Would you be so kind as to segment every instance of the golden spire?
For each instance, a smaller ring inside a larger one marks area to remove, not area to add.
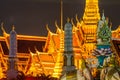
[[[61,0],[61,30],[63,30],[63,0]]]
[[[84,34],[82,35],[86,37],[83,38],[85,38],[85,42],[88,43],[94,43],[96,39],[96,34],[97,24],[100,19],[100,17],[98,3],[99,0],[86,0],[85,9],[83,17],[83,21],[81,29],[82,27],[83,31]]]

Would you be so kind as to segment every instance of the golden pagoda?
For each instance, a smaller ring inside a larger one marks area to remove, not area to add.
[[[64,42],[64,36],[63,23],[62,0],[61,1],[61,24],[59,27],[55,21],[56,31],[55,33],[51,32],[48,25],[47,24],[47,29],[48,33],[46,37],[40,36],[21,35],[18,34],[17,37],[17,46],[18,44],[17,50],[18,48],[17,55],[17,63],[18,69],[19,71],[23,71],[25,75],[29,75],[30,74],[34,76],[38,75],[36,74],[44,73],[47,75],[51,75],[58,78],[60,77],[62,71],[63,61]],[[80,61],[81,57],[82,57],[89,61],[89,59],[91,60],[90,63],[91,64],[93,68],[97,65],[97,61],[94,60],[96,60],[91,54],[91,52],[94,48],[95,50],[96,38],[97,24],[100,18],[98,3],[98,0],[86,0],[86,2],[84,14],[83,19],[80,21],[76,15],[76,22],[77,20],[76,27],[74,24],[72,20],[71,21],[71,22],[73,26],[73,44],[74,58],[75,66],[78,70],[80,67]],[[0,36],[0,71],[1,73],[6,72],[7,68],[7,63],[9,51],[9,44],[10,46],[9,39],[10,35],[7,33],[3,27],[3,23],[2,26],[3,36]],[[120,29],[119,28],[111,33],[114,33],[112,34],[113,38],[117,38],[120,39],[120,37],[118,33],[120,33]],[[115,49],[114,45],[113,43],[113,48]],[[0,75],[4,76],[5,75],[1,74]],[[116,52],[117,54],[117,51]]]
[[[100,19],[100,16],[98,4],[98,0],[86,0],[86,4],[84,13],[82,23],[81,21],[82,25],[81,23],[81,28],[83,32],[84,42],[84,44],[88,52],[90,53],[90,51],[94,49],[94,45],[96,44],[96,34],[97,24]]]
[[[82,28],[84,34],[83,35],[85,38],[85,43],[95,43],[96,37],[96,32],[98,20],[100,19],[100,17],[98,5],[98,0],[86,0],[86,3],[85,10],[82,22],[82,26],[81,24]]]

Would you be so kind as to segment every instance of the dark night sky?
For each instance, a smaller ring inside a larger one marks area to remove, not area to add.
[[[55,20],[57,20],[57,21],[60,26],[60,0],[0,0],[0,23],[3,22],[4,22],[4,27],[8,33],[9,33],[12,27],[10,27],[14,24],[16,28],[17,33],[19,34],[30,35],[34,35],[45,36],[47,35],[47,31],[45,25],[48,24],[51,31],[54,32],[55,32],[56,28],[54,25]],[[102,13],[103,9],[104,9],[105,15],[107,18],[108,16],[110,20],[113,24],[113,29],[117,28],[120,23],[120,0],[99,0],[100,13]],[[85,2],[85,0],[63,0],[64,4],[64,25],[67,17],[74,18],[74,22],[75,20],[75,15],[78,14],[78,17],[81,18],[82,18],[84,10]],[[1,28],[0,30],[0,35],[2,35]]]

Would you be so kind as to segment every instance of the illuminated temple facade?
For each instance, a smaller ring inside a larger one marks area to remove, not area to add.
[[[63,65],[63,61],[64,43],[64,30],[60,27],[63,25],[59,26],[57,24],[56,22],[56,31],[55,33],[51,32],[48,26],[47,27],[48,33],[46,37],[41,36],[37,36],[19,35],[18,33],[17,38],[17,61],[18,71],[23,71],[26,75],[31,74],[34,76],[40,73],[44,73],[47,75],[49,74],[55,77],[59,78],[61,74]],[[72,32],[73,34],[73,46],[75,67],[78,69],[80,68],[80,61],[81,57],[82,57],[89,61],[89,59],[92,60],[92,59],[95,60],[95,57],[91,55],[92,50],[96,48],[96,37],[97,31],[96,33],[97,25],[97,24],[100,19],[100,15],[99,11],[98,0],[86,0],[86,4],[84,14],[82,20],[79,20],[76,15],[76,19],[77,23],[73,23],[72,19],[71,21],[73,28]],[[1,73],[4,72],[8,69],[7,68],[8,63],[7,60],[8,60],[9,48],[10,43],[9,40],[10,35],[5,31],[4,27],[2,27],[3,35],[4,36],[0,36],[0,75],[5,75]],[[120,46],[116,44],[120,44],[120,28],[119,26],[116,30],[112,31],[112,42],[111,40],[112,45],[112,49],[114,49],[116,53],[118,59],[119,59],[120,53],[118,53],[119,51]],[[90,63],[93,64],[93,65],[98,63]],[[90,66],[94,68],[96,66]]]

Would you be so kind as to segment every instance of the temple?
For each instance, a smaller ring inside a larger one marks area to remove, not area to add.
[[[69,35],[73,36],[69,38],[72,39],[73,40],[69,40],[69,39],[65,33],[67,34],[66,30],[63,29],[63,19],[62,4],[63,4],[62,0],[61,1],[61,26],[57,25],[57,21],[56,23],[55,21],[56,31],[55,33],[51,32],[48,25],[46,27],[48,32],[47,36],[40,36],[20,35],[18,34],[16,35],[17,39],[17,50],[16,55],[17,59],[16,61],[17,69],[20,71],[24,71],[22,72],[26,75],[32,74],[31,75],[35,76],[38,74],[43,73],[47,75],[51,75],[54,77],[60,78],[64,69],[66,68],[64,67],[70,67],[66,65],[71,65],[73,70],[77,70],[81,69],[81,59],[83,59],[89,64],[87,64],[90,69],[93,76],[97,74],[95,72],[99,64],[98,60],[97,60],[96,56],[92,55],[93,50],[97,49],[99,47],[98,44],[98,31],[97,33],[98,26],[104,26],[98,23],[101,20],[105,19],[105,21],[106,25],[111,27],[112,25],[107,24],[109,21],[105,18],[104,13],[100,16],[99,9],[99,4],[98,6],[99,0],[86,0],[85,8],[83,17],[80,21],[76,15],[76,22],[75,24],[71,18],[71,22],[69,23],[73,24],[66,27],[72,26],[72,35],[68,33],[68,35]],[[10,44],[9,37],[10,39],[10,34],[5,31],[4,26],[2,23],[2,28],[3,34],[0,38],[0,78],[5,77],[5,74],[4,74],[8,69],[8,61],[10,53],[9,52],[10,48]],[[115,30],[111,31],[111,35],[109,39],[110,40],[109,45],[110,43],[109,49],[110,47],[112,51],[113,50],[117,60],[120,61],[120,35],[119,36],[120,31],[120,27],[119,27]],[[65,61],[67,60],[65,56],[65,55],[69,55],[73,57],[66,56],[69,57],[69,60],[72,59],[72,61]],[[63,47],[65,46],[72,46],[70,47]],[[72,42],[72,44],[70,45],[69,42]],[[102,62],[100,66],[104,65],[103,64]],[[108,27],[106,31],[110,30],[108,29]],[[69,49],[68,48],[70,48],[71,50],[69,51]],[[68,50],[66,51],[65,51],[67,48]],[[68,39],[69,41],[67,42]],[[119,63],[120,65],[120,62],[118,62]]]

